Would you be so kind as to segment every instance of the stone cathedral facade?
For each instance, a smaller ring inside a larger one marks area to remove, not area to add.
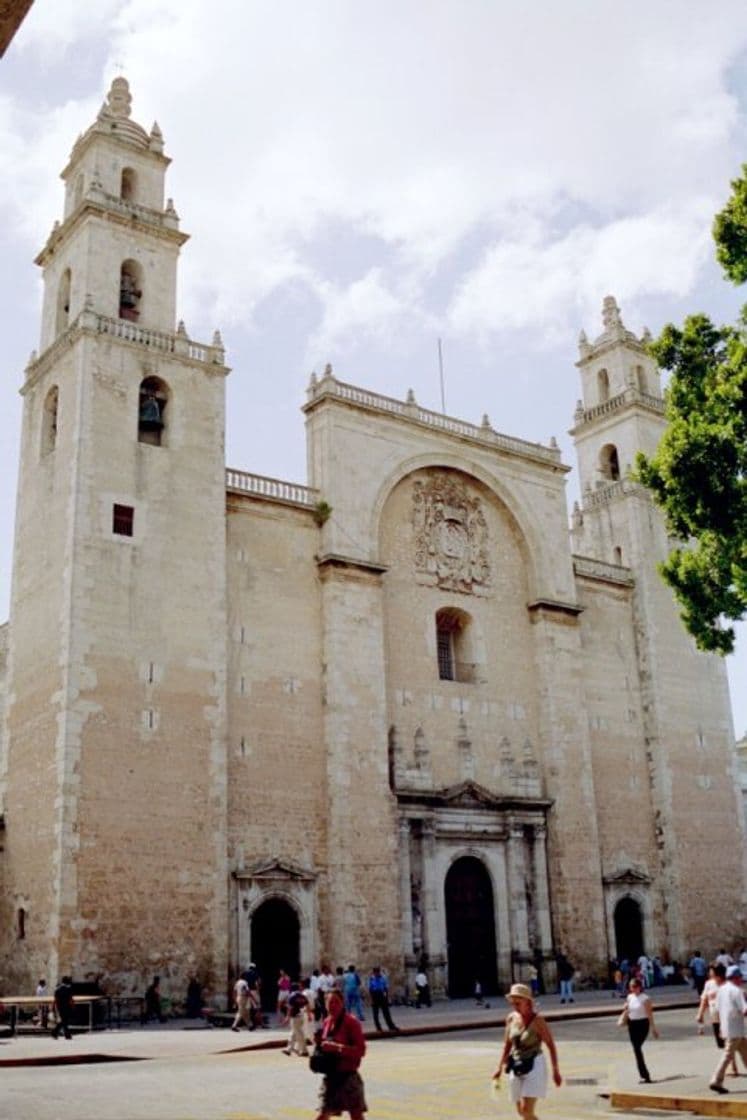
[[[548,977],[561,947],[584,972],[598,972],[615,954],[706,951],[742,931],[745,877],[742,821],[725,671],[719,659],[697,653],[655,568],[669,547],[661,518],[627,472],[637,449],[653,450],[665,425],[658,373],[642,341],[625,328],[614,300],[606,298],[600,336],[580,343],[581,398],[572,421],[583,495],[569,526],[561,452],[450,418],[343,382],[328,368],[307,390],[308,485],[298,485],[228,468],[224,461],[225,355],[219,334],[207,345],[190,339],[175,308],[177,260],[186,236],[163,185],[168,162],[157,124],[148,133],[131,119],[128,83],[117,78],[96,120],[76,142],[64,172],[65,210],[37,259],[45,280],[40,343],[21,384],[24,408],[11,615],[2,633],[2,970],[5,986],[26,988],[40,976],[105,974],[112,990],[137,991],[154,971],[176,995],[194,972],[219,995],[250,958],[270,977],[278,966],[305,972],[321,961],[387,966],[398,986],[425,960],[435,989],[464,995],[479,977],[487,991],[526,975],[528,961],[541,958]]]

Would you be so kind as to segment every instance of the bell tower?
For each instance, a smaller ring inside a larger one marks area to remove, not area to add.
[[[698,943],[715,944],[720,933],[707,925],[708,915],[743,912],[744,857],[741,851],[729,852],[730,870],[720,869],[717,883],[699,883],[697,897],[692,896],[691,867],[718,863],[717,819],[728,833],[740,834],[739,811],[733,780],[733,737],[725,665],[720,657],[699,653],[680,620],[674,598],[656,568],[670,550],[664,519],[645,488],[630,476],[637,452],[654,453],[666,425],[658,370],[647,350],[648,330],[639,338],[625,328],[614,297],[607,296],[603,305],[603,332],[591,343],[582,331],[579,342],[582,393],[571,430],[577,453],[582,499],[574,508],[571,537],[574,555],[604,563],[612,579],[631,584],[631,606],[637,678],[608,679],[601,688],[636,692],[641,719],[639,745],[640,771],[654,814],[656,865],[646,869],[656,895],[650,902],[657,942],[678,958]],[[597,745],[608,761],[614,735]],[[607,635],[609,647],[621,639],[612,628]],[[601,625],[590,606],[589,625]],[[704,826],[705,819],[715,823],[712,831]]]
[[[164,178],[169,163],[157,124],[148,132],[131,119],[129,83],[117,77],[94,123],[76,142],[64,172],[65,209],[38,257],[44,281],[40,352],[29,363],[21,391],[24,403],[11,606],[3,793],[5,836],[4,971],[8,984],[27,984],[37,975],[106,973],[113,990],[138,990],[149,974],[160,972],[165,990],[181,991],[190,971],[199,970],[203,983],[223,983],[227,937],[225,854],[226,811],[225,576],[224,351],[217,331],[211,345],[195,343],[175,315],[178,255],[186,239],[170,198],[164,205]]]

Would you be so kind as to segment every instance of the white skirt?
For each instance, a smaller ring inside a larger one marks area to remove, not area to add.
[[[534,1065],[530,1073],[520,1077],[511,1072],[508,1077],[508,1089],[511,1102],[515,1104],[522,1098],[544,1098],[547,1093],[547,1067],[545,1061],[544,1054],[540,1052],[535,1059]]]

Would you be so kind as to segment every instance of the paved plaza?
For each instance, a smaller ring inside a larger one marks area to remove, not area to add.
[[[209,1120],[294,1120],[313,1117],[318,1081],[301,1059],[285,1057],[276,1044],[283,1036],[275,1030],[237,1036],[227,1031],[187,1030],[173,1027],[104,1032],[60,1042],[38,1037],[4,1040],[0,1046],[0,1120]],[[371,1041],[363,1067],[371,1120],[485,1120],[514,1115],[505,1096],[497,1101],[490,1099],[490,1077],[496,1060],[501,1032],[496,1024],[483,1029],[459,1029],[445,1033],[414,1033]],[[570,1018],[553,1022],[566,1084],[561,1090],[552,1089],[538,1115],[574,1120],[606,1116],[650,1116],[654,1101],[647,1096],[643,1112],[612,1111],[605,1095],[614,1090],[641,1092],[628,1039],[612,1017]],[[711,1036],[697,1036],[693,1007],[657,1012],[662,1038],[647,1045],[647,1056],[655,1083],[650,1090],[660,1106],[676,1098],[700,1097],[708,1105],[718,1104],[706,1085],[717,1054]],[[408,1030],[455,1026],[465,1017],[489,1022],[497,1011],[447,1005],[430,1013],[400,1009],[401,1026]],[[747,1116],[747,1076],[728,1080],[730,1108],[741,1102],[739,1114]],[[30,1057],[35,1062],[58,1058],[58,1064],[47,1066],[6,1064]],[[99,1056],[109,1060],[68,1064],[59,1059]],[[589,1014],[593,1007],[582,1004],[572,1008]],[[556,1001],[547,1000],[546,1011],[552,1016]],[[609,1009],[596,998],[595,1007]]]

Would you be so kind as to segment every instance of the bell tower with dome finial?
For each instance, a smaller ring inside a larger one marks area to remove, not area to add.
[[[225,564],[224,351],[217,331],[210,346],[194,342],[176,318],[177,262],[185,236],[170,198],[164,203],[164,178],[169,163],[157,124],[148,132],[131,118],[129,83],[117,76],[95,121],[76,142],[64,172],[65,208],[38,257],[44,281],[40,350],[26,368],[10,626],[3,805],[5,824],[4,958],[12,963],[7,985],[28,985],[37,975],[107,973],[112,991],[140,991],[150,973],[163,972],[181,982],[197,965],[206,984],[224,980],[228,932],[224,857],[226,824]],[[22,941],[13,934],[16,913],[25,915]]]
[[[576,567],[592,571],[616,589],[620,602],[630,596],[645,766],[637,774],[640,804],[651,804],[658,864],[646,870],[658,887],[646,900],[651,927],[660,929],[669,952],[676,957],[690,951],[699,938],[685,920],[687,891],[692,887],[690,870],[700,858],[706,866],[719,866],[724,854],[719,854],[717,835],[700,828],[700,816],[730,820],[737,814],[733,790],[725,778],[733,751],[726,672],[722,658],[698,652],[682,623],[672,593],[656,569],[671,550],[664,519],[645,488],[630,475],[638,451],[653,454],[666,425],[658,368],[648,352],[649,331],[639,338],[625,327],[615,299],[608,295],[603,304],[603,332],[591,343],[582,331],[579,342],[582,397],[577,406],[572,431],[577,454],[582,497],[573,512],[571,539]],[[592,738],[599,762],[612,776],[624,769],[626,758],[614,759],[614,737],[636,736],[636,700],[628,708],[629,726],[596,734],[592,718]],[[616,621],[596,657],[607,665],[616,665],[625,633]],[[629,668],[605,682],[609,693],[630,694],[633,677]],[[603,626],[597,599],[590,596],[584,607],[589,629]],[[732,862],[731,880],[743,882],[743,856],[738,853]],[[617,889],[613,875],[604,889]],[[711,856],[704,856],[704,845],[712,845]],[[636,888],[643,895],[649,888],[639,883]]]

